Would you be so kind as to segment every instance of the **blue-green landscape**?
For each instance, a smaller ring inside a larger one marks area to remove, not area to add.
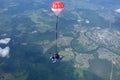
[[[57,38],[59,54],[64,56],[61,62],[53,64],[50,58],[51,54],[49,53],[54,53],[56,50],[56,33],[55,29],[56,23],[56,16],[52,11],[50,7],[54,0],[0,0],[0,80],[119,80],[120,78],[120,4],[120,0],[61,0],[65,6],[64,10],[60,13],[58,22],[58,38]]]

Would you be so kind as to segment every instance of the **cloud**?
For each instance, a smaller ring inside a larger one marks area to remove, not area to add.
[[[9,43],[11,39],[9,38],[4,38],[6,39],[1,39],[0,42],[0,44],[8,44]]]
[[[37,33],[37,31],[35,30],[31,32],[32,34]]]
[[[116,9],[115,11],[119,13],[120,13],[120,9]]]
[[[89,20],[85,20],[85,21],[87,24],[91,22]]]
[[[4,47],[6,48],[1,49],[3,48],[0,48],[0,57],[7,57],[8,59],[9,55],[10,49],[9,47]]]

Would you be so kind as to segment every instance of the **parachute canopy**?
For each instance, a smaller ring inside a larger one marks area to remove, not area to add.
[[[64,8],[64,6],[63,2],[62,2],[58,0],[59,1],[54,1],[51,6],[51,9],[55,14],[57,17]]]

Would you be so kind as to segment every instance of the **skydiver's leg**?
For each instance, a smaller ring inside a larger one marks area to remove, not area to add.
[[[57,59],[53,59],[53,62],[51,63],[56,63],[57,61]]]

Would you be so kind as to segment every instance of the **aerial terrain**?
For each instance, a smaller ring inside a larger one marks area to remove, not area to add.
[[[61,0],[65,6],[64,10],[60,13],[59,17],[58,30],[58,48],[59,54],[64,56],[63,60],[59,63],[53,64],[50,59],[51,53],[55,53],[55,44],[56,40],[55,35],[55,29],[56,17],[50,8],[51,4],[54,0],[0,0],[0,80],[119,80],[120,78],[120,4],[120,0],[65,0]]]

